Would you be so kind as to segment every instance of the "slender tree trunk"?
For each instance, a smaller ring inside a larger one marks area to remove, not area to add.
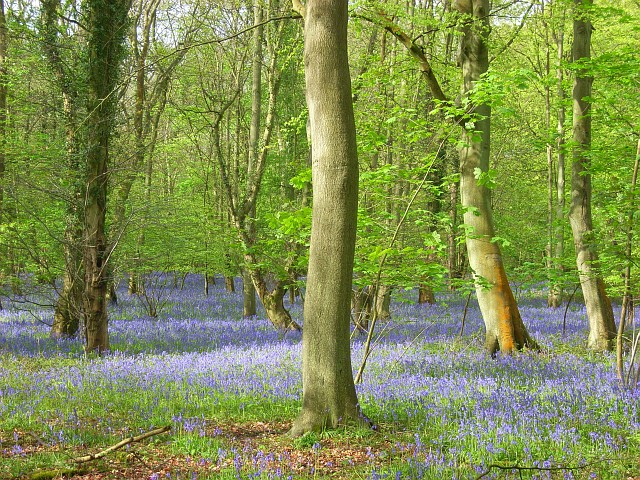
[[[68,213],[67,225],[65,226],[63,252],[64,251],[65,266],[63,278],[63,285],[54,309],[54,320],[51,331],[52,337],[72,337],[76,335],[79,329],[82,316],[83,301],[82,296],[84,288],[84,275],[81,245],[79,241],[82,237],[82,225],[78,213],[80,206],[76,205],[75,209]]]
[[[555,264],[553,255],[555,240],[554,220],[555,216],[554,204],[556,199],[555,168],[553,146],[553,142],[548,140],[546,146],[547,168],[547,244],[545,250],[545,259],[546,269],[550,278],[549,283],[549,289],[547,297],[548,305],[552,306],[556,295],[554,290],[555,280],[550,276]],[[545,120],[547,135],[551,135],[552,102],[551,99],[551,84],[545,85]],[[551,73],[551,61],[550,44],[548,40],[548,26],[545,21],[546,39],[545,45],[546,47],[545,72],[548,77]]]
[[[557,152],[555,204],[553,245],[553,260],[556,280],[551,285],[548,298],[548,307],[557,308],[562,304],[563,294],[562,281],[557,279],[563,277],[564,267],[562,262],[564,257],[565,209],[565,131],[564,123],[566,114],[565,109],[564,70],[562,65],[564,54],[564,15],[558,30],[554,35],[556,47],[556,76],[557,108],[557,124],[556,128],[557,138],[556,144]]]
[[[65,263],[64,267],[63,286],[56,303],[51,334],[55,337],[71,337],[77,334],[82,318],[84,282],[84,267],[82,255],[82,244],[83,232],[82,223],[83,211],[81,203],[83,192],[83,186],[78,178],[81,168],[79,159],[80,153],[75,108],[77,97],[71,97],[68,92],[63,94],[66,129],[67,157],[67,166],[71,183],[71,189],[68,193],[66,223],[64,233],[64,240],[63,251]]]
[[[367,334],[369,327],[369,322],[371,318],[372,310],[372,286],[366,286],[354,289],[352,292],[352,302],[353,318],[355,326],[358,331]]]
[[[248,152],[247,174],[251,175],[255,168],[260,134],[261,113],[262,73],[262,43],[264,39],[264,30],[262,25],[263,15],[263,10],[261,6],[261,0],[255,0],[253,5],[254,11],[254,21],[255,27],[253,33],[254,45],[252,59],[252,97]],[[252,282],[250,273],[244,268],[243,276],[244,280],[243,285],[243,317],[247,318],[256,314],[256,289]],[[254,244],[257,236],[255,223],[256,209],[255,203],[247,218],[247,230]]]
[[[8,89],[7,66],[8,34],[6,21],[4,0],[0,0],[0,225],[4,219],[4,183],[6,155],[7,113],[7,97]]]
[[[617,371],[619,380],[624,384],[623,335],[625,330],[627,317],[633,310],[633,303],[631,295],[631,269],[633,261],[632,254],[633,248],[634,226],[634,216],[636,208],[635,201],[635,192],[637,184],[639,165],[640,167],[640,138],[638,141],[631,182],[629,196],[629,201],[627,222],[626,229],[625,254],[625,268],[623,274],[624,286],[620,317],[617,333],[616,340]]]
[[[506,275],[498,243],[491,240],[495,237],[489,189],[476,176],[478,172],[487,173],[489,166],[490,144],[490,107],[486,105],[476,105],[471,113],[477,118],[464,124],[460,153],[461,178],[460,183],[461,201],[464,212],[464,223],[470,228],[471,234],[465,237],[470,266],[473,272],[476,284],[476,293],[486,328],[485,347],[492,354],[499,350],[506,353],[525,347],[536,347],[535,343],[529,336],[523,323]],[[462,29],[460,61],[463,73],[463,96],[468,96],[481,76],[488,70],[488,53],[486,41],[489,33],[489,0],[471,0],[472,11],[463,13],[471,13],[474,21],[465,24]]]
[[[390,307],[390,300],[391,292],[392,288],[387,285],[379,285],[377,291],[377,295],[375,299],[375,304],[376,314],[378,319],[387,319],[391,318]]]
[[[228,166],[224,160],[220,140],[220,124],[226,111],[236,99],[234,97],[220,109],[212,128],[214,155],[218,162],[222,184],[227,200],[227,205],[233,226],[245,251],[244,258],[246,266],[257,294],[264,306],[269,319],[276,328],[286,330],[290,329],[301,330],[300,326],[293,320],[281,301],[279,288],[288,286],[289,280],[278,279],[274,290],[269,291],[262,270],[256,266],[260,263],[252,250],[256,241],[252,224],[254,220],[257,199],[265,169],[268,152],[268,147],[275,123],[276,101],[281,77],[276,68],[277,48],[270,51],[271,60],[269,67],[269,95],[263,133],[260,142],[261,147],[255,158],[255,164],[247,172],[246,190],[244,198],[240,198],[235,190],[237,186],[232,183]]]
[[[314,190],[314,198],[307,284],[304,309],[303,356],[303,406],[289,433],[294,436],[307,432],[354,422],[368,425],[369,421],[361,414],[353,380],[349,341],[350,307],[357,215],[358,191],[358,166],[351,86],[347,53],[347,0],[308,0],[305,8],[297,1],[293,2],[304,16],[304,51],[306,92],[313,146],[312,170]]]
[[[4,0],[0,0],[0,227],[5,221],[4,190],[6,154],[7,114],[7,99],[8,89],[7,66],[8,36],[5,12]],[[0,245],[0,257],[5,258],[7,257],[8,250],[3,241]],[[0,282],[3,282],[5,270],[4,260],[0,265]],[[3,309],[1,301],[0,303],[0,310]]]
[[[130,0],[113,0],[109,3],[102,0],[89,0],[87,4],[88,40],[88,96],[87,109],[89,116],[87,120],[88,140],[84,221],[84,257],[85,271],[84,316],[86,343],[86,351],[100,353],[109,349],[109,344],[106,302],[107,280],[106,269],[108,260],[105,227],[109,154],[109,144],[115,111],[116,89],[120,63],[124,53],[123,43],[126,31],[127,15],[130,4]]]
[[[591,125],[591,91],[593,78],[583,69],[578,69],[575,74],[572,97],[573,101],[573,148],[571,204],[569,218],[573,233],[578,271],[583,294],[585,300],[590,329],[587,346],[595,351],[612,350],[612,340],[615,336],[616,330],[611,303],[606,294],[605,287],[599,270],[599,261],[596,248],[592,222],[591,201],[592,188],[590,171]],[[579,62],[590,59],[590,45],[592,26],[585,8],[592,5],[592,0],[575,0],[575,6],[573,26],[573,62]]]
[[[66,210],[63,252],[64,264],[63,285],[56,302],[51,333],[52,337],[73,337],[78,331],[81,319],[83,306],[82,293],[84,289],[84,275],[82,257],[83,214],[82,209],[84,186],[81,176],[81,165],[80,156],[83,149],[83,136],[79,128],[77,119],[80,100],[73,78],[75,74],[65,63],[59,45],[58,9],[60,5],[60,0],[44,0],[42,4],[42,31],[44,39],[43,46],[50,67],[62,94],[66,150],[65,169],[68,188],[66,192]]]
[[[457,210],[459,195],[459,181],[451,181],[448,188],[449,198],[449,216],[450,226],[447,233],[448,251],[447,262],[449,289],[455,289],[455,279],[460,278],[460,266],[458,260],[458,252],[459,250],[457,234],[458,222],[458,214]],[[455,166],[455,171],[458,172],[458,166]]]

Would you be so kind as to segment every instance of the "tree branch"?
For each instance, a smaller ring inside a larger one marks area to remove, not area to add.
[[[475,480],[480,480],[488,475],[493,469],[497,469],[505,471],[515,470],[519,472],[528,471],[541,471],[548,472],[571,471],[583,470],[592,466],[605,462],[610,462],[612,459],[603,459],[596,461],[584,464],[585,465],[575,466],[541,467],[526,467],[515,465],[506,465],[492,464],[488,466],[486,470],[476,477]]]
[[[150,431],[140,435],[127,438],[95,454],[90,454],[72,459],[73,463],[84,463],[101,458],[112,452],[121,448],[131,443],[138,442],[150,437],[170,431],[172,426],[165,426]]]
[[[304,19],[306,13],[306,9],[305,7],[300,0],[292,0],[292,9],[296,12]]]
[[[406,33],[383,12],[378,12],[377,16],[383,27],[407,48],[409,54],[419,62],[421,70],[434,97],[439,100],[446,103],[451,103],[443,91],[421,46],[417,45]]]
[[[422,47],[415,43],[404,31],[383,12],[380,11],[375,14],[375,19],[369,18],[363,15],[354,15],[370,22],[381,26],[405,46],[411,56],[419,63],[422,74],[425,79],[433,97],[448,106],[452,106],[453,104],[443,91],[438,80],[435,75]],[[463,120],[461,115],[457,114],[453,116],[454,123],[459,123]]]
[[[521,21],[516,30],[512,36],[506,44],[501,48],[499,52],[492,56],[488,63],[491,63],[509,48],[518,36],[524,25],[529,13],[533,7],[536,1],[532,1],[527,9],[524,14]]]

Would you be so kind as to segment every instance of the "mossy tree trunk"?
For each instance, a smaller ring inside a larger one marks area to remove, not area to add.
[[[108,327],[106,305],[108,252],[105,225],[107,202],[107,188],[109,169],[109,145],[115,113],[117,81],[121,61],[124,54],[124,40],[127,30],[127,18],[130,0],[89,0],[86,4],[86,14],[88,30],[88,68],[87,129],[86,184],[83,237],[85,273],[84,308],[86,351],[100,353],[109,349]]]

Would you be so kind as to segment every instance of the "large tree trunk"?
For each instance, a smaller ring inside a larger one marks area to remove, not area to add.
[[[604,283],[599,271],[599,262],[595,242],[592,222],[591,201],[592,184],[590,171],[591,125],[591,90],[593,78],[580,67],[575,74],[572,96],[573,100],[573,149],[571,202],[569,217],[575,244],[577,266],[582,290],[585,301],[590,330],[588,340],[588,347],[596,351],[611,350],[613,346],[611,341],[615,336],[616,330],[612,307],[605,290]],[[573,26],[573,62],[589,61],[592,26],[586,9],[592,5],[592,0],[575,0],[575,6]]]
[[[84,252],[85,274],[84,311],[86,346],[86,351],[100,353],[109,349],[109,343],[106,304],[107,280],[107,244],[105,230],[109,150],[109,143],[115,111],[117,79],[121,59],[124,53],[123,42],[126,31],[127,16],[130,0],[114,0],[107,2],[100,0],[89,0],[87,4],[88,38],[88,108],[89,116],[87,120],[88,138],[84,224]]]
[[[306,9],[296,2],[305,20],[304,49],[306,92],[313,148],[312,171],[314,198],[306,294],[304,308],[303,355],[303,406],[290,431],[293,436],[300,435],[306,432],[353,422],[370,424],[360,411],[353,380],[349,341],[350,307],[357,215],[358,191],[358,164],[350,78],[347,54],[347,0],[309,0]]]
[[[507,278],[498,244],[492,241],[494,233],[490,196],[490,191],[480,178],[476,178],[478,172],[487,173],[489,166],[490,142],[490,107],[486,105],[476,105],[471,113],[476,118],[464,124],[460,153],[460,164],[461,174],[460,185],[461,201],[464,212],[464,222],[471,232],[465,237],[470,266],[473,271],[476,284],[476,293],[486,328],[485,347],[492,354],[499,350],[506,353],[525,347],[534,347],[535,343],[528,334],[522,320]],[[471,13],[474,21],[465,23],[462,30],[460,61],[463,73],[463,96],[468,96],[481,76],[488,70],[488,51],[486,42],[489,32],[489,0],[471,0],[472,11],[463,13]]]

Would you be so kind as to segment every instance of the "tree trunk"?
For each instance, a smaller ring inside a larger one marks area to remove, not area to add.
[[[115,280],[111,277],[108,279],[107,300],[109,305],[116,306],[118,303],[118,298],[116,288],[116,284]]]
[[[83,283],[84,279],[81,247],[78,241],[82,234],[82,229],[78,218],[74,217],[75,225],[66,225],[65,230],[64,257],[65,261],[65,267],[63,279],[63,286],[55,306],[51,335],[56,338],[63,337],[72,337],[76,335],[79,329],[82,316],[83,300],[82,296],[84,288]]]
[[[473,120],[464,122],[460,154],[461,179],[460,184],[461,201],[464,212],[464,223],[471,232],[465,237],[470,266],[473,272],[476,286],[476,292],[486,329],[485,347],[492,354],[499,350],[505,354],[524,347],[536,347],[535,343],[528,334],[522,320],[507,278],[498,244],[493,241],[494,233],[490,196],[490,191],[479,175],[488,171],[490,150],[490,107],[486,104],[473,106]],[[468,96],[481,76],[488,70],[488,51],[486,42],[489,32],[489,0],[471,0],[472,12],[473,20],[462,27],[460,62],[463,74],[463,96]]]
[[[367,334],[369,327],[369,323],[372,313],[372,295],[370,286],[364,286],[366,287],[357,288],[352,291],[352,305],[354,325],[358,331]]]
[[[390,307],[390,297],[392,288],[387,285],[378,285],[377,296],[375,300],[375,304],[376,314],[378,319],[387,319],[391,318]]]
[[[128,279],[127,286],[128,294],[130,295],[134,295],[138,294],[139,290],[139,279],[137,275],[133,273],[130,273]]]
[[[347,51],[348,0],[308,0],[306,8],[295,1],[304,18],[304,52],[306,92],[313,148],[312,171],[314,193],[307,287],[304,308],[303,357],[303,406],[289,433],[293,436],[353,422],[366,425],[371,423],[361,414],[353,380],[349,341],[350,307],[357,215],[358,191],[358,164],[350,78]]]
[[[82,297],[84,278],[82,256],[82,216],[82,201],[84,194],[84,181],[80,177],[82,169],[80,159],[84,147],[81,143],[83,137],[79,130],[77,117],[80,99],[73,77],[72,67],[67,66],[61,54],[58,23],[59,19],[57,10],[60,5],[60,0],[47,0],[42,3],[42,17],[43,49],[62,95],[62,103],[64,120],[66,155],[64,167],[69,189],[64,193],[66,198],[66,209],[63,252],[64,263],[63,286],[55,306],[53,323],[51,333],[52,337],[72,337],[77,333],[82,315],[83,303]]]
[[[424,304],[426,303],[431,304],[435,304],[435,296],[432,288],[428,285],[424,284],[420,285],[418,293],[418,304]]]
[[[283,301],[287,290],[284,282],[277,282],[276,287],[270,292],[263,292],[262,302],[269,319],[278,329],[283,331],[290,330],[300,331],[299,325],[293,321],[289,312],[285,309]]]
[[[593,79],[585,69],[576,69],[573,85],[573,147],[571,203],[569,217],[575,244],[577,267],[586,307],[590,330],[588,340],[588,347],[596,351],[611,350],[613,346],[611,341],[615,336],[616,330],[612,307],[606,293],[604,283],[599,271],[599,261],[595,243],[592,221],[591,202],[592,187],[590,170],[591,126],[591,92]],[[589,61],[592,26],[586,10],[592,5],[592,0],[575,0],[575,7],[573,25],[573,62]]]
[[[250,278],[255,288],[255,290],[263,305],[267,316],[276,329],[284,331],[287,330],[293,330],[300,331],[301,327],[293,320],[289,312],[284,306],[283,301],[289,282],[284,280],[277,280],[274,288],[270,291],[260,269],[254,267],[249,270]],[[249,252],[245,257],[246,264],[255,265],[257,261],[256,257]]]
[[[564,257],[565,207],[565,130],[564,125],[566,113],[564,103],[565,95],[564,84],[564,70],[562,65],[564,54],[564,15],[558,31],[554,36],[556,45],[556,84],[558,108],[557,113],[557,125],[556,129],[557,137],[556,145],[557,151],[556,180],[555,184],[556,190],[555,194],[556,198],[554,222],[555,222],[553,240],[553,258],[556,280],[551,285],[548,298],[548,307],[557,308],[562,304],[563,290],[561,278],[564,272],[564,267],[562,263]]]
[[[254,23],[253,40],[254,44],[252,58],[252,91],[251,118],[249,136],[247,171],[248,178],[253,174],[257,159],[259,136],[260,138],[262,78],[262,45],[264,38],[264,31],[262,23],[263,17],[263,10],[261,6],[261,0],[254,0]],[[251,280],[250,273],[245,269],[243,276],[244,280],[243,285],[243,317],[247,318],[256,315],[256,290]],[[257,233],[255,224],[256,208],[255,202],[247,218],[247,231],[253,242],[255,242]],[[247,197],[249,194],[250,183],[247,182]]]
[[[4,192],[6,154],[7,112],[7,103],[8,85],[7,68],[8,34],[6,21],[4,0],[0,0],[0,227],[9,219],[5,219]],[[6,259],[8,256],[8,249],[3,242],[0,245],[0,258]],[[0,265],[0,282],[4,281],[5,266],[4,259]],[[1,301],[0,303],[0,310],[3,309]]]
[[[616,348],[617,368],[618,378],[625,385],[623,350],[623,336],[626,325],[627,315],[632,318],[634,306],[631,291],[631,271],[633,260],[634,218],[636,209],[635,200],[635,194],[640,164],[640,138],[638,141],[629,194],[628,217],[626,228],[625,255],[625,267],[623,273],[623,279],[624,285],[620,317],[616,338]]]
[[[204,292],[205,296],[209,296],[211,286],[215,286],[215,276],[207,273],[205,273],[204,276]]]
[[[117,80],[120,62],[124,54],[124,42],[129,4],[129,0],[113,0],[109,3],[102,0],[88,0],[87,5],[88,37],[88,94],[87,109],[89,116],[87,120],[88,140],[84,221],[84,252],[85,274],[84,309],[86,351],[100,353],[109,349],[108,327],[106,305],[107,277],[107,244],[105,230],[109,151],[109,144],[115,112]]]
[[[6,139],[7,117],[7,103],[8,83],[6,62],[7,64],[8,36],[5,12],[4,0],[0,0],[0,226],[4,220],[4,184],[6,153]],[[4,251],[4,246],[0,246]]]
[[[256,315],[256,290],[251,279],[251,274],[247,269],[243,269],[243,318],[248,318]]]
[[[456,288],[455,279],[460,278],[460,266],[458,260],[458,250],[459,250],[457,234],[458,224],[458,214],[457,209],[459,194],[459,181],[452,180],[448,187],[449,199],[449,209],[448,213],[450,224],[447,234],[448,253],[447,260],[447,264],[449,288],[452,290]],[[457,172],[458,167],[455,168]]]
[[[225,276],[224,278],[226,291],[231,293],[235,291],[235,287],[234,278],[229,276]]]

